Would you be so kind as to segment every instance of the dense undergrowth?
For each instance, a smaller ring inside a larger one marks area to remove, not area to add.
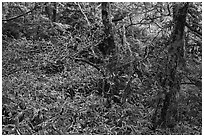
[[[106,100],[102,95],[98,94],[98,82],[100,79],[100,74],[96,69],[85,63],[75,62],[68,57],[72,53],[66,46],[61,38],[53,38],[53,41],[30,41],[25,39],[21,39],[9,41],[3,41],[2,64],[2,120],[2,134],[6,135],[17,134],[41,135],[76,134],[130,135],[153,134],[201,134],[202,122],[202,98],[199,91],[193,86],[185,85],[180,94],[179,113],[179,121],[176,127],[164,129],[160,128],[153,130],[150,129],[151,123],[151,117],[155,110],[154,96],[158,89],[151,88],[147,88],[143,85],[133,88],[132,94],[123,105],[112,101],[110,107],[107,107]],[[63,62],[61,70],[53,70],[51,74],[46,71],[48,64],[55,64],[59,58]]]

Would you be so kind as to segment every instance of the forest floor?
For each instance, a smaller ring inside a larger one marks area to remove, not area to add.
[[[202,135],[202,98],[198,91],[195,90],[195,87],[189,86],[185,86],[181,94],[182,100],[179,107],[180,118],[176,127],[167,129],[163,129],[159,128],[154,131],[149,129],[151,122],[151,117],[155,110],[153,105],[147,103],[151,95],[150,90],[143,90],[142,94],[133,93],[130,99],[123,105],[112,102],[111,107],[107,107],[105,103],[106,99],[96,93],[96,83],[93,82],[97,80],[98,74],[91,66],[70,62],[65,65],[65,71],[53,74],[45,74],[43,70],[39,67],[43,64],[41,59],[48,55],[44,53],[31,53],[31,51],[26,50],[23,51],[16,47],[10,47],[8,46],[6,50],[3,46],[3,58],[2,67],[3,65],[2,78],[2,134],[21,134],[38,135],[79,134],[122,135],[189,135],[191,134]]]

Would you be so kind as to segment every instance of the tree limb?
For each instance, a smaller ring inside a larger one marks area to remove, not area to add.
[[[88,25],[89,27],[90,25],[90,23],[86,15],[83,11],[80,4],[78,3],[76,3],[78,6],[81,12],[84,16],[86,21],[87,21]]]
[[[197,30],[192,28],[188,23],[185,23],[185,26],[195,33],[195,35],[201,38],[202,38],[202,32],[198,31]]]
[[[27,12],[17,16],[13,17],[9,19],[1,20],[4,21],[10,21],[21,17],[24,16],[29,13],[35,10],[35,8],[36,10],[38,6],[36,5],[38,4],[36,4],[33,9]]]
[[[200,89],[202,89],[202,81],[198,79],[187,77],[192,83],[193,84]]]
[[[91,66],[95,68],[105,77],[105,73],[104,75],[103,71],[101,71],[101,69],[99,67],[92,63],[87,60],[80,58],[74,58],[75,61],[80,61],[90,65]]]

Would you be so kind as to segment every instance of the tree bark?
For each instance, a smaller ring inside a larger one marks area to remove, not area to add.
[[[182,68],[180,67],[185,65],[185,63],[183,58],[184,56],[184,29],[186,20],[186,16],[188,7],[188,3],[175,3],[173,9],[173,14],[174,28],[171,39],[171,44],[168,51],[168,64],[166,69],[167,71],[166,90],[166,94],[165,98],[163,102],[163,107],[161,110],[161,115],[160,124],[164,127],[169,127],[175,125],[175,124],[177,120],[177,108],[176,95],[180,90],[180,84],[181,78],[179,75],[178,70]]]
[[[112,28],[110,16],[110,3],[106,2],[102,2],[102,19],[104,27],[105,28],[104,31],[107,37],[108,36],[111,34],[112,30]]]
[[[53,7],[53,13],[52,20],[53,22],[57,22],[57,2],[54,2],[53,5],[54,9]]]
[[[99,50],[102,49],[101,51],[103,51],[103,55],[109,55],[114,52],[115,47],[114,38],[113,30],[111,20],[111,13],[110,9],[111,7],[110,3],[106,2],[102,2],[102,19],[104,27],[105,38],[103,42],[101,44],[100,42],[99,49]]]
[[[168,59],[166,67],[166,75],[164,85],[165,89],[164,94],[165,92],[165,97],[163,100],[162,108],[161,109],[158,120],[156,123],[157,124],[153,123],[155,127],[154,128],[154,129],[160,126],[164,128],[168,127],[171,128],[175,126],[177,121],[178,121],[177,116],[177,108],[178,104],[176,96],[179,92],[180,91],[181,79],[182,79],[180,75],[179,74],[178,70],[180,70],[185,66],[184,55],[184,49],[183,51],[184,45],[184,31],[186,20],[187,11],[188,7],[188,3],[175,3],[173,6],[173,15],[174,29],[171,36],[171,44],[169,45],[168,52]],[[155,116],[157,115],[156,113]]]

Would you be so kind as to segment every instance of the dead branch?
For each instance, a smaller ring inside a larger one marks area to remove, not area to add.
[[[194,34],[200,38],[202,38],[202,32],[195,30],[197,29],[193,29],[193,27],[192,27],[187,23],[185,25],[190,31],[194,32]]]
[[[38,8],[37,4],[36,4],[33,9],[27,12],[17,16],[13,17],[9,19],[1,20],[4,21],[10,21],[21,17],[26,15],[31,12],[32,12]]]
[[[84,16],[86,21],[87,21],[88,26],[90,26],[90,23],[86,15],[83,11],[80,4],[78,3],[76,3],[78,6],[81,12]]]

